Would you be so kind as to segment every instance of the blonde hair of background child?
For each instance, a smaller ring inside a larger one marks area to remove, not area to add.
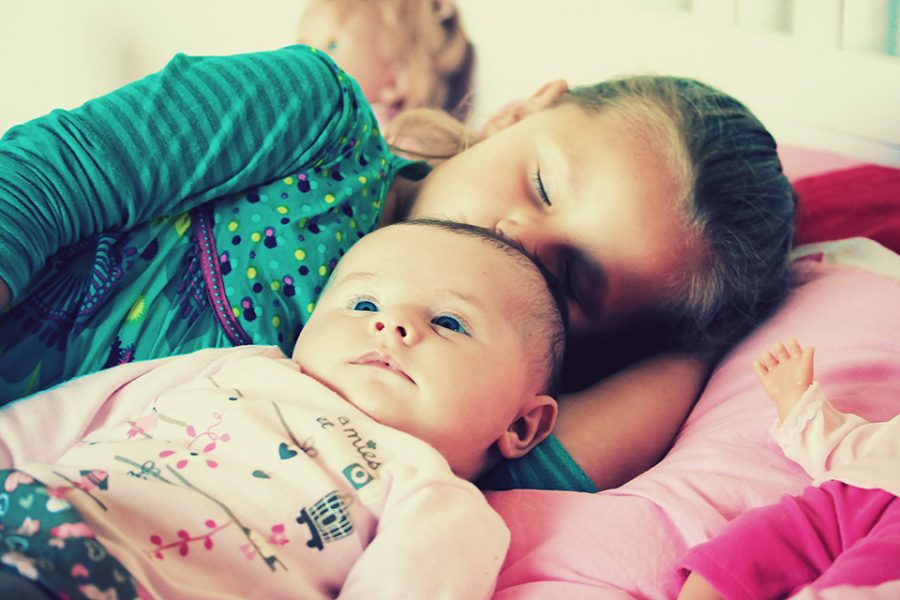
[[[374,38],[378,48],[371,48],[371,52],[378,52],[395,69],[401,91],[400,110],[424,107],[439,108],[462,120],[467,117],[471,106],[471,92],[475,62],[475,51],[463,28],[460,16],[453,0],[309,0],[304,15],[312,10],[328,8],[334,11],[338,29],[364,5],[373,3],[377,11],[365,14],[376,15],[380,21],[369,24],[376,32]],[[326,52],[336,49],[332,41],[321,44]],[[368,98],[370,102],[376,102],[379,98]]]

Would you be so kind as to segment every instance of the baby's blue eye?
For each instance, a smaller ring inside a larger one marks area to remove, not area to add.
[[[445,315],[434,317],[431,322],[436,325],[458,333],[467,333],[466,329],[458,319],[454,317]]]
[[[372,301],[366,300],[360,300],[355,302],[353,306],[352,310],[359,311],[378,312],[378,307]]]

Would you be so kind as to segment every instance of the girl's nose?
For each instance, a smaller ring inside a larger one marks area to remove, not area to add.
[[[498,220],[494,228],[495,233],[503,237],[517,242],[530,252],[533,250],[533,246],[546,234],[546,225],[538,210],[528,207],[518,207],[511,209]]]
[[[505,217],[498,221],[495,227],[495,233],[504,238],[520,245],[525,251],[539,259],[547,268],[554,270],[555,262],[553,258],[558,252],[560,243],[547,223],[529,219],[514,215]]]

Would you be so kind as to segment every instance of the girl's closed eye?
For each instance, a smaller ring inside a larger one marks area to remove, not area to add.
[[[460,333],[464,335],[469,335],[468,328],[460,318],[452,315],[439,315],[430,320],[433,324],[439,327],[447,329],[455,333]]]
[[[553,205],[548,195],[542,179],[540,168],[538,167],[535,172],[534,176],[532,178],[533,187],[538,197],[545,207],[549,207]]]

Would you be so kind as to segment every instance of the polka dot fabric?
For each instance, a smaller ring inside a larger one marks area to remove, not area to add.
[[[381,212],[383,199],[392,179],[392,159],[370,113],[366,111],[357,121],[357,128],[343,136],[313,164],[214,207],[212,231],[217,250],[216,267],[220,273],[229,315],[220,315],[240,328],[249,340],[268,340],[279,345],[289,355],[300,327],[306,322],[327,279],[340,258],[352,244],[375,227]]]
[[[149,140],[151,150],[127,152],[115,145],[120,163],[144,175],[121,182],[102,199],[94,198],[98,215],[73,214],[72,228],[83,229],[108,212],[126,220],[136,213],[147,218],[126,230],[113,227],[79,241],[52,256],[40,274],[31,281],[28,298],[0,317],[0,405],[67,379],[123,363],[187,353],[204,348],[249,344],[277,344],[288,354],[335,265],[349,247],[378,224],[384,198],[397,171],[412,162],[392,156],[357,85],[325,55],[307,47],[293,46],[278,51],[230,57],[173,59],[163,72],[97,101],[108,109],[99,120],[83,119],[84,136]],[[170,116],[183,137],[173,140],[159,134],[154,121],[128,118],[148,98],[160,98],[158,113]],[[121,173],[104,171],[106,163],[86,154],[91,189]],[[172,147],[183,164],[171,162]],[[161,189],[181,199],[169,202]]]

